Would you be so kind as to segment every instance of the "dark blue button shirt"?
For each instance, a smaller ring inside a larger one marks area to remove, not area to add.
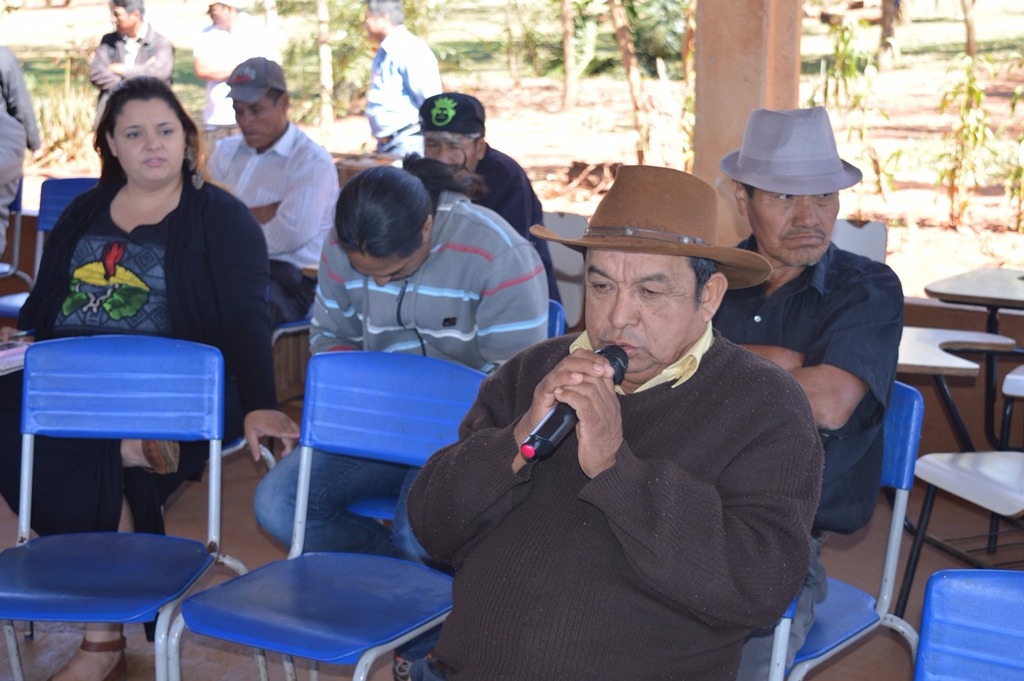
[[[889,267],[830,245],[821,260],[766,298],[763,288],[729,289],[712,324],[733,343],[781,346],[804,355],[804,366],[828,364],[851,373],[866,383],[869,389],[845,425],[835,430],[820,430],[826,455],[821,503],[815,521],[815,529],[852,533],[871,518],[880,482],[884,409],[896,370],[903,319],[903,294],[900,280]],[[756,240],[751,236],[738,247],[756,251]]]
[[[474,172],[485,180],[489,191],[484,196],[474,199],[474,202],[496,212],[535,247],[546,271],[549,291],[549,298],[561,302],[557,287],[554,269],[547,242],[530,234],[528,229],[533,225],[543,225],[543,210],[526,173],[513,158],[489,146]]]

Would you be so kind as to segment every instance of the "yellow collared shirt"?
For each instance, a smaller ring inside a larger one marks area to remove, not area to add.
[[[634,392],[640,392],[654,387],[669,381],[673,381],[672,388],[677,387],[694,375],[698,368],[701,360],[713,343],[712,325],[709,320],[701,337],[675,362],[664,369],[656,376],[652,378],[636,389]],[[592,351],[593,347],[585,330],[570,346],[570,352],[580,348]],[[615,386],[616,391],[620,394],[626,394],[620,386]]]

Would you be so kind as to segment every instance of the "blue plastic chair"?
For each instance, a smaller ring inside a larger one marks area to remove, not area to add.
[[[40,205],[37,221],[37,235],[33,273],[30,278],[30,284],[37,278],[44,245],[45,235],[50,232],[67,206],[79,195],[97,184],[97,178],[93,177],[51,178],[43,181],[40,190]],[[16,318],[28,297],[27,291],[0,296],[0,317]]]
[[[301,459],[292,544],[288,559],[276,561],[186,599],[170,635],[170,678],[181,679],[178,651],[182,629],[259,649],[261,679],[267,679],[264,649],[282,653],[291,674],[293,656],[308,658],[316,669],[319,663],[356,665],[353,681],[364,681],[375,658],[443,622],[451,608],[451,577],[424,565],[388,557],[347,553],[302,553],[313,449],[420,467],[433,452],[457,439],[459,423],[475,399],[483,374],[458,364],[428,357],[395,353],[339,352],[314,355],[308,365],[299,452]]]
[[[15,681],[24,681],[13,620],[37,621],[130,623],[156,620],[156,679],[166,680],[166,638],[178,602],[218,557],[220,538],[220,453],[223,428],[224,365],[220,350],[204,345],[165,338],[122,335],[59,339],[34,343],[25,353],[21,489],[16,546],[0,553],[0,609]],[[138,533],[96,532],[30,538],[34,440],[37,435],[64,438],[208,440],[210,456],[208,534],[205,541]]]
[[[383,521],[393,521],[399,500],[397,497],[373,497],[359,500],[349,505],[346,510],[362,516]],[[559,301],[549,300],[548,338],[552,338],[566,333],[566,320],[563,306]]]
[[[565,334],[566,329],[566,320],[564,308],[559,301],[549,300],[549,306],[548,337],[551,338]]]
[[[799,681],[811,670],[881,626],[896,630],[907,642],[912,655],[916,652],[918,635],[912,626],[892,613],[892,598],[909,493],[914,483],[914,468],[920,439],[924,409],[922,396],[915,388],[897,381],[893,386],[884,422],[884,453],[881,486],[894,489],[894,500],[882,570],[882,577],[877,596],[833,578],[828,577],[827,598],[815,607],[816,618],[801,648],[797,653],[789,676],[785,676],[785,655],[793,613],[792,605],[776,627],[769,681],[778,681],[786,677],[791,681]]]
[[[915,663],[914,681],[964,681],[1024,679],[1024,572],[1013,570],[991,570],[959,569],[938,571],[929,578],[924,599],[920,642]]]

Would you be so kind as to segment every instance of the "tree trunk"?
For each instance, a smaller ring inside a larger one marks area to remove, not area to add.
[[[693,63],[695,55],[696,21],[696,9],[698,0],[692,0],[684,12],[685,28],[681,43],[681,74],[687,86],[692,82],[693,70]]]
[[[577,99],[576,49],[574,35],[574,13],[572,0],[561,0],[562,38],[564,74],[564,85],[562,105],[563,112],[575,106]]]
[[[641,80],[638,62],[626,12],[621,0],[608,0],[611,18],[624,67],[632,104],[633,120],[634,127],[639,137],[637,145],[637,160],[639,164],[644,164],[644,150],[647,138],[647,127],[640,103],[641,97]]]
[[[899,21],[899,16],[907,0],[882,0],[881,33],[876,62],[880,70],[890,70],[895,64],[899,55],[897,43],[895,39],[895,28]]]
[[[276,0],[262,0],[265,16],[265,24],[271,36],[274,36],[275,40],[281,34],[280,29],[280,24],[277,9]]]
[[[965,47],[965,53],[971,57],[975,57],[977,53],[977,49],[975,27],[973,16],[973,8],[976,0],[960,0],[965,27],[966,34]]]
[[[317,0],[317,36],[320,82],[320,128],[325,140],[334,122],[333,95],[333,61],[330,47],[329,14],[328,0]]]

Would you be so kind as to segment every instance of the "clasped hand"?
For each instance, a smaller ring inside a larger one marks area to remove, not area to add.
[[[566,403],[575,410],[578,420],[576,430],[579,464],[586,475],[592,478],[614,465],[617,451],[623,442],[620,405],[613,383],[613,370],[607,359],[590,350],[577,349],[552,369],[535,388],[531,407],[521,418],[514,431],[517,445],[521,443],[558,402]],[[526,461],[518,454],[513,466],[517,471]]]

